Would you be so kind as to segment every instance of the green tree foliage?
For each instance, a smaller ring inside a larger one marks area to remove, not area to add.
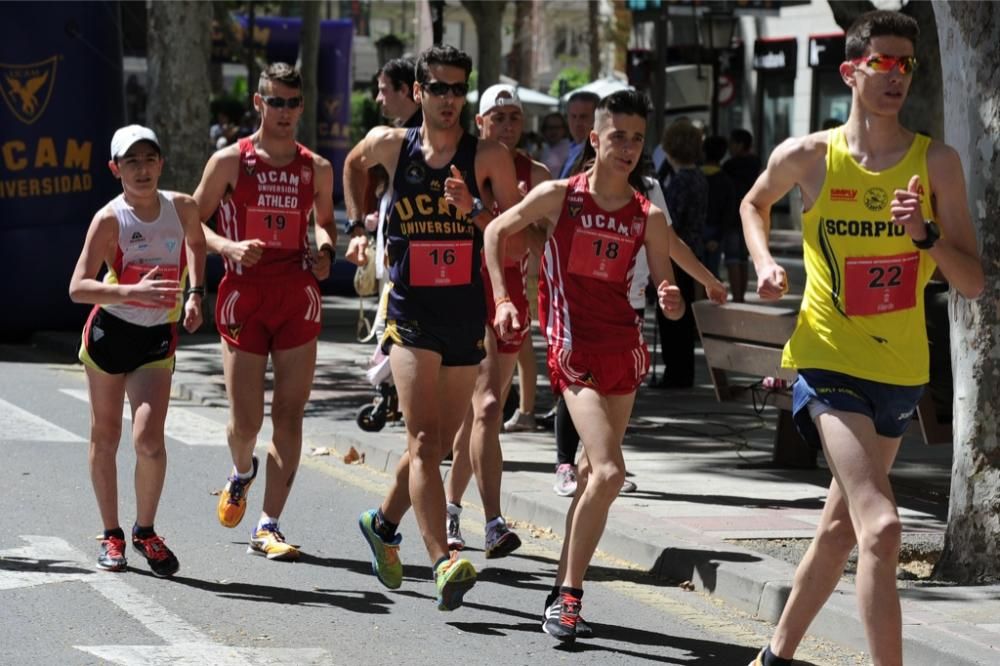
[[[590,75],[586,70],[576,67],[565,67],[553,81],[549,90],[550,95],[558,97],[560,94],[560,81],[566,80],[566,91],[575,89],[587,84],[591,81]]]

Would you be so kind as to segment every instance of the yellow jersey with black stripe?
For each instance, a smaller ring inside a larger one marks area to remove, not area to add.
[[[851,157],[843,128],[830,129],[826,159],[826,178],[814,206],[802,216],[804,255],[807,280],[796,328],[783,352],[783,367],[826,369],[873,381],[910,386],[925,384],[929,377],[928,347],[924,309],[924,288],[937,266],[928,253],[917,249],[902,225],[893,223],[890,207],[896,189],[905,189],[913,175],[918,175],[923,189],[921,207],[925,221],[933,220],[927,162],[930,138],[917,134],[906,154],[896,165],[877,173],[862,167]]]

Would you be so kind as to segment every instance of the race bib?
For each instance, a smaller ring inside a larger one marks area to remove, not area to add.
[[[247,207],[246,212],[246,232],[248,238],[264,240],[266,248],[295,249],[300,249],[300,225],[301,215],[299,210],[285,210],[254,208]]]
[[[471,239],[461,241],[410,241],[409,246],[409,282],[411,286],[428,287],[441,287],[466,285],[471,283],[473,246]]]
[[[573,237],[568,268],[569,272],[580,276],[612,282],[623,282],[633,255],[635,239],[599,231],[577,229]]]
[[[118,283],[124,285],[137,284],[152,269],[157,266],[142,264],[129,264],[124,267],[121,273],[118,277]],[[159,266],[154,279],[167,280],[179,280],[179,267],[175,265]],[[138,307],[154,309],[158,309],[162,306],[134,301],[125,301],[127,305]],[[162,309],[169,309],[175,306],[172,305],[168,307],[163,305]]]
[[[916,307],[917,278],[919,265],[919,253],[913,252],[894,256],[858,257],[850,257],[845,260],[845,311],[848,316],[862,316],[880,314]]]

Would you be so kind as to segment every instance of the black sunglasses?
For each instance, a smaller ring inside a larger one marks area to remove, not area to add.
[[[455,97],[463,97],[467,95],[469,87],[467,82],[448,83],[441,81],[432,81],[422,84],[422,88],[435,96],[445,96],[450,90]]]
[[[303,96],[298,96],[290,98],[285,98],[278,96],[261,96],[261,97],[265,104],[272,108],[279,109],[287,107],[290,109],[295,109],[303,104]]]

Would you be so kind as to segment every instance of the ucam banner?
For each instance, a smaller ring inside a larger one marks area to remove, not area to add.
[[[0,340],[38,329],[71,327],[82,322],[88,308],[72,304],[68,296],[69,281],[93,214],[122,190],[108,168],[110,137],[124,121],[119,2],[7,2],[0,4],[0,224],[0,280],[7,285],[11,301],[0,306]]]

